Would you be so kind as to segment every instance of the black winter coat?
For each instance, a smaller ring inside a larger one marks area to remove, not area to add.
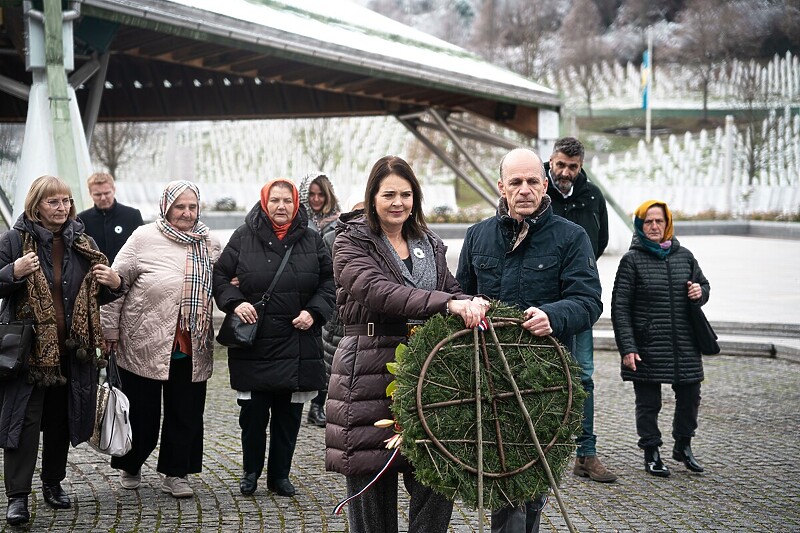
[[[288,247],[294,245],[290,258],[265,308],[265,315],[254,346],[250,348],[228,348],[231,388],[242,391],[291,392],[325,389],[325,376],[321,340],[321,327],[333,311],[334,289],[331,258],[318,233],[307,228],[307,217],[301,208],[283,240],[277,238],[270,223],[258,202],[246,216],[244,224],[235,230],[214,267],[214,296],[218,307],[227,313],[232,312],[241,302],[257,303],[268,288]],[[299,330],[292,325],[292,321],[303,310],[309,311],[315,321],[309,330]],[[232,277],[238,277],[239,287],[230,283]]]
[[[621,356],[631,353],[638,353],[642,361],[636,363],[636,371],[621,366],[622,380],[656,383],[688,384],[702,381],[704,377],[702,359],[690,325],[687,310],[689,305],[703,305],[709,300],[710,286],[692,253],[673,238],[672,251],[664,260],[645,250],[635,234],[630,249],[621,259],[616,276],[612,297],[611,315],[617,347]],[[702,298],[693,304],[689,299],[687,285],[689,280],[699,283],[702,289]]]
[[[447,301],[453,298],[466,298],[447,267],[446,249],[441,239],[430,231],[427,235],[434,249],[437,274],[436,290],[432,291],[406,286],[399,267],[382,238],[369,229],[360,210],[340,216],[335,243],[334,269],[337,285],[337,309],[343,325],[362,325],[370,322],[396,324],[412,319],[424,319],[447,310]],[[393,451],[385,448],[385,440],[393,435],[392,428],[375,428],[373,423],[382,419],[392,419],[391,399],[386,396],[386,387],[395,377],[387,371],[386,363],[394,361],[396,346],[407,339],[403,336],[344,336],[334,358],[326,405],[327,423],[325,431],[326,453],[326,469],[348,475],[372,475],[384,466]],[[393,469],[405,469],[409,464],[404,460],[396,460]]]
[[[573,186],[573,193],[566,199],[554,185],[552,180],[548,178],[548,189],[547,193],[551,199],[554,213],[581,226],[586,232],[589,237],[596,259],[602,255],[608,244],[609,239],[608,226],[608,217],[606,201],[601,190],[594,184],[589,181],[585,172],[582,168]],[[549,162],[544,162],[546,173],[549,177]]]
[[[338,316],[335,306],[330,319],[323,325],[322,332],[322,341],[324,353],[324,358],[326,370],[326,385],[329,380],[330,376],[333,358],[339,343],[344,335],[344,329]],[[322,239],[332,258],[333,256],[333,247],[335,236],[335,230],[336,222],[327,225],[325,230],[321,232]]]
[[[52,247],[53,234],[42,226],[34,223],[21,214],[13,229],[0,235],[0,298],[5,299],[0,321],[14,320],[17,299],[25,289],[27,279],[13,280],[13,262],[22,255],[22,243],[19,231],[31,233],[38,244],[38,256],[42,271],[51,286],[53,282]],[[94,429],[97,387],[97,369],[94,365],[80,362],[71,349],[61,356],[68,358],[68,417],[70,441],[74,447],[88,440]],[[12,449],[17,447],[21,429],[33,385],[27,383],[27,366],[14,380],[0,382],[0,447]],[[84,224],[79,220],[69,220],[63,228],[64,254],[62,262],[62,291],[64,298],[64,309],[67,332],[71,329],[74,303],[81,285],[90,267],[90,262],[72,248],[72,244],[84,233]],[[123,284],[115,291],[101,285],[98,301],[101,305],[110,302],[122,295],[124,291]],[[91,245],[97,249],[93,240],[89,238]]]
[[[99,248],[106,256],[111,265],[119,251],[135,229],[144,224],[141,214],[139,210],[119,203],[115,200],[111,208],[107,210],[101,210],[96,207],[92,207],[78,214],[85,226],[85,233],[93,238]]]

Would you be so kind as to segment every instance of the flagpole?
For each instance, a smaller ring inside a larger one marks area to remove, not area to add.
[[[648,69],[646,85],[645,89],[646,93],[646,97],[645,101],[646,105],[646,141],[648,145],[651,141],[651,93],[650,89],[652,85],[652,79],[654,73],[652,51],[653,41],[652,30],[652,26],[649,26],[647,31],[648,35]]]

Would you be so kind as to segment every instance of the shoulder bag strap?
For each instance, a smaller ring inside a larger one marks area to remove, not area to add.
[[[287,264],[293,248],[294,244],[292,244],[287,250],[277,271],[270,285],[267,290],[262,297],[261,301],[265,303],[269,301],[271,294]]]

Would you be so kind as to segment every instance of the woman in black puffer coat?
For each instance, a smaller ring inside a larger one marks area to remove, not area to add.
[[[282,496],[293,496],[296,490],[288,478],[301,420],[303,403],[314,397],[326,385],[321,338],[321,327],[333,311],[334,289],[331,257],[317,232],[309,229],[306,214],[300,207],[297,189],[290,180],[278,179],[266,184],[261,192],[261,199],[246,216],[245,223],[234,232],[214,268],[214,294],[218,307],[227,313],[234,312],[245,322],[254,323],[256,319],[254,304],[260,300],[274,278],[283,258],[291,246],[291,255],[264,309],[264,318],[251,348],[228,348],[231,387],[237,391],[237,401],[241,408],[239,422],[242,429],[242,441],[244,474],[240,482],[240,491],[246,495],[253,494],[264,466],[267,427],[269,423],[270,445],[267,472],[267,487]]]
[[[691,471],[702,472],[703,468],[694,458],[690,444],[697,427],[701,383],[704,377],[701,354],[689,322],[688,305],[704,305],[709,298],[710,286],[693,255],[673,237],[672,216],[666,203],[652,200],[642,204],[635,212],[635,232],[630,249],[621,259],[614,284],[611,313],[616,342],[622,358],[621,374],[624,381],[633,381],[636,398],[636,422],[640,448],[645,451],[645,470],[652,475],[667,477],[671,473],[661,460],[659,451],[662,441],[657,419],[661,408],[661,383],[672,384],[676,399],[672,433],[675,440],[673,459],[684,462]]]

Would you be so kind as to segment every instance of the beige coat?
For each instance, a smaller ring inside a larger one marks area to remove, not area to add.
[[[178,319],[188,247],[170,240],[159,231],[154,222],[136,229],[117,255],[112,267],[125,281],[129,289],[126,295],[101,308],[101,318],[106,341],[118,340],[117,361],[119,366],[139,376],[159,380],[168,380],[172,348]],[[193,363],[192,382],[208,381],[212,373],[213,361],[213,328],[209,323],[208,334],[204,340],[192,339]],[[221,249],[220,240],[209,234],[208,243],[212,264],[218,259]],[[212,309],[208,310],[208,321],[212,321]]]

